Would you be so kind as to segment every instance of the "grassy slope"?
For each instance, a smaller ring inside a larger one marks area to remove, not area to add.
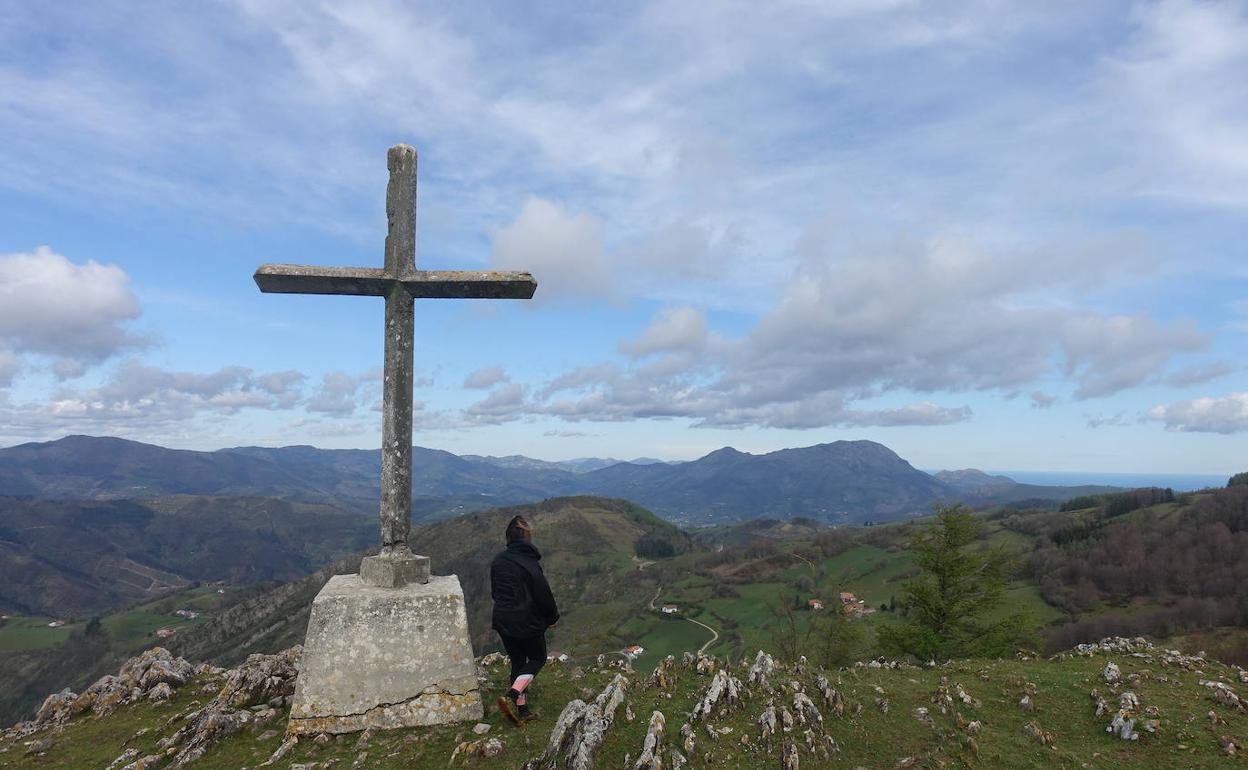
[[[6,620],[0,621],[0,653],[31,651],[59,646],[69,639],[72,631],[81,627],[82,623],[69,624],[56,628],[50,628],[47,624],[55,619],[46,617],[10,616]]]
[[[1098,655],[1058,661],[964,661],[933,669],[848,669],[829,675],[851,706],[843,718],[825,713],[826,728],[843,750],[827,760],[802,752],[801,767],[893,767],[902,757],[917,757],[916,767],[1071,768],[1217,768],[1241,766],[1239,760],[1222,756],[1216,738],[1226,734],[1248,743],[1248,716],[1215,704],[1198,679],[1235,676],[1227,667],[1210,663],[1200,672],[1187,672],[1125,655]],[[41,754],[25,755],[24,745],[0,746],[0,768],[63,770],[105,766],[131,744],[145,754],[178,725],[164,726],[166,720],[206,696],[188,685],[167,706],[130,706],[105,719],[81,718],[51,737],[54,743]],[[550,665],[530,690],[545,718],[522,729],[510,728],[491,707],[485,720],[506,746],[501,758],[459,761],[453,766],[515,768],[541,751],[560,709],[569,699],[597,694],[615,671]],[[645,676],[633,674],[626,704],[636,718],[628,722],[622,706],[597,757],[598,767],[621,767],[626,754],[636,758],[651,710],[660,709],[668,719],[668,747],[678,744],[677,731],[709,680],[681,666],[671,692],[639,687]],[[755,723],[770,696],[753,690],[737,710],[711,720],[716,729],[733,728],[714,744],[700,728],[694,767],[749,768],[778,765],[777,753],[759,745]],[[379,733],[370,740],[366,767],[376,770],[445,767],[457,742],[477,737],[463,724]],[[1134,691],[1162,712],[1161,731],[1130,744],[1104,732],[1109,717],[1096,717],[1088,693],[1094,687],[1112,696],[1098,675],[1109,658],[1119,664],[1125,676],[1139,675]],[[203,770],[232,770],[259,765],[278,745],[283,723],[278,722],[228,739],[191,767]],[[957,706],[966,719],[984,723],[975,757],[957,741],[952,716],[941,716],[931,700],[942,676],[963,684],[982,706]],[[358,756],[357,735],[336,737],[323,746],[304,740],[278,766],[335,760],[335,767],[349,767]],[[1043,747],[1022,732],[1024,723],[1032,720],[1055,737],[1052,747]],[[1036,711],[1028,713],[1018,707],[1019,694],[1028,681],[1037,687]],[[502,665],[491,667],[487,698],[501,692],[505,675]],[[814,671],[802,677],[785,671],[776,682],[798,681],[814,697]],[[912,713],[919,705],[930,709],[936,724],[930,727],[917,722]],[[880,687],[891,705],[887,715],[875,706]],[[1225,722],[1214,730],[1205,716],[1211,709]],[[791,702],[791,694],[776,694],[777,703]],[[855,702],[863,705],[860,715],[850,716]],[[135,740],[130,737],[145,727],[151,730]],[[741,735],[750,735],[751,746],[742,746]]]

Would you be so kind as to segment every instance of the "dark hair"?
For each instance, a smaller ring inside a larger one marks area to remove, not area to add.
[[[530,539],[532,534],[532,527],[524,517],[517,515],[511,519],[507,526],[505,534],[507,544]]]

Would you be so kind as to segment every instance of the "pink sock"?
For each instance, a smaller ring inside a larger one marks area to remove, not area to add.
[[[519,693],[523,693],[529,684],[533,679],[533,675],[527,674],[523,674],[517,677],[511,688]]]

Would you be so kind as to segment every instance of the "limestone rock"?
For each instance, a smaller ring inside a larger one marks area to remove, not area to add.
[[[1228,756],[1235,756],[1240,747],[1237,741],[1231,735],[1223,735],[1219,737],[1219,745],[1224,754]]]
[[[665,717],[661,712],[656,710],[652,714],[643,743],[642,750],[633,766],[634,770],[662,770],[661,750],[665,729]]]
[[[798,720],[801,725],[822,730],[823,726],[823,719],[822,715],[806,693],[800,691],[794,694],[793,706]]]
[[[505,744],[497,738],[492,737],[470,742],[460,742],[453,751],[450,760],[452,765],[459,756],[478,758],[495,758],[502,754],[505,749]]]
[[[1121,673],[1119,667],[1111,661],[1107,663],[1102,672],[1102,677],[1107,684],[1117,684],[1121,678]]]
[[[239,708],[265,704],[274,696],[287,696],[293,694],[301,655],[301,647],[297,646],[273,655],[252,654],[238,667],[228,672],[224,683],[215,700],[219,706]]]
[[[1042,745],[1048,745],[1052,743],[1054,739],[1052,734],[1043,730],[1035,721],[1029,721],[1023,725],[1023,733],[1037,742]]]
[[[629,681],[621,674],[617,674],[591,704],[578,699],[567,704],[558,718],[542,755],[528,761],[523,767],[527,770],[556,770],[560,755],[564,757],[568,770],[591,770],[594,766],[594,757],[613,721],[615,712],[624,699]]]
[[[104,770],[115,770],[119,767],[131,762],[137,758],[139,753],[137,748],[129,748],[111,762]]]
[[[760,741],[769,748],[778,731],[778,718],[774,703],[769,702],[767,706],[760,715],[757,721]]]
[[[287,694],[293,690],[296,671],[295,664],[299,658],[300,648],[296,647],[274,655],[252,654],[236,669],[230,670],[213,700],[200,709],[187,715],[185,724],[177,732],[159,741],[159,747],[174,755],[168,770],[178,770],[199,758],[218,742],[247,728],[262,724],[275,718],[278,713],[266,704],[274,696]],[[283,757],[293,744],[288,741],[277,750]]]
[[[741,682],[734,676],[730,675],[726,669],[720,669],[714,676],[699,701],[694,707],[690,717],[691,721],[705,721],[716,710],[722,710],[736,705],[740,702],[741,694]]]
[[[1241,711],[1248,711],[1248,702],[1239,696],[1230,685],[1218,681],[1200,680],[1200,685],[1210,688],[1213,699],[1223,706]]]
[[[766,687],[771,677],[774,673],[776,669],[776,664],[773,658],[760,649],[757,653],[754,661],[747,673],[747,683],[751,685],[757,685],[761,687]]]
[[[845,705],[843,697],[836,689],[832,688],[825,676],[819,675],[816,680],[816,685],[823,699],[825,706],[835,715],[839,717],[843,715],[845,710]]]
[[[696,743],[694,731],[690,723],[686,722],[682,726],[680,730],[680,734],[682,738],[682,747],[686,754],[693,755]]]
[[[147,699],[156,704],[162,704],[168,701],[173,695],[173,690],[167,682],[161,681],[148,692]]]
[[[674,656],[668,655],[656,666],[647,682],[647,687],[656,687],[663,690],[670,689],[675,682],[675,672],[674,672],[676,661]]]
[[[78,696],[67,688],[47,697],[41,705],[36,714],[34,722],[39,723],[60,723],[69,717],[72,707]]]
[[[796,744],[791,737],[786,740],[782,750],[781,763],[783,770],[800,770],[800,759],[798,749]]]

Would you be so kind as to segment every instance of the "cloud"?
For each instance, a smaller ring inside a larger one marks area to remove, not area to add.
[[[99,387],[82,388],[62,387],[42,403],[0,404],[0,421],[11,435],[45,435],[70,432],[105,433],[117,435],[149,435],[154,431],[167,431],[179,425],[189,425],[203,415],[237,415],[248,409],[289,410],[298,400],[303,375],[291,372],[256,374],[246,367],[229,366],[205,373],[166,370],[132,361],[123,362]]]
[[[1066,306],[1036,296],[1041,290],[1066,290],[1129,255],[1116,255],[1089,266],[1075,253],[1055,253],[1048,259],[1007,251],[989,252],[963,240],[934,237],[925,242],[894,244],[891,248],[859,256],[839,257],[834,252],[814,253],[775,306],[742,341],[724,384],[762,398],[829,388],[904,390],[919,392],[1014,389],[1052,372],[1054,359],[1065,359],[1064,371],[1078,383],[1077,398],[1105,396],[1138,384],[1165,367],[1176,354],[1202,349],[1209,340],[1188,321],[1163,326],[1145,315],[1117,316]]]
[[[129,277],[120,267],[90,261],[79,265],[43,245],[33,251],[0,254],[0,348],[9,350],[9,380],[19,363],[13,363],[13,355],[36,354],[54,359],[53,371],[63,379],[78,376],[90,365],[97,364],[123,351],[141,346],[145,341],[124,327],[140,315],[137,299],[129,287]]]
[[[21,362],[17,356],[10,352],[4,350],[0,350],[0,388],[8,387],[14,380],[22,368]]]
[[[1248,432],[1248,392],[1236,392],[1220,397],[1207,397],[1155,406],[1146,413],[1149,420],[1164,422],[1166,430],[1180,432],[1197,432],[1227,434]]]
[[[569,215],[553,202],[531,197],[513,222],[492,232],[491,268],[498,270],[515,270],[531,272],[540,285],[534,299],[543,300],[568,297],[585,298],[609,296],[613,289],[611,269],[603,249],[601,221],[588,214]]]
[[[1139,150],[1138,168],[1144,170],[1153,193],[1216,205],[1248,207],[1248,134],[1248,105],[1242,74],[1248,67],[1248,7],[1241,2],[1194,2],[1190,0],[1166,0],[1136,6],[1132,18],[1134,30],[1127,44],[1106,62],[1104,89],[1106,116],[1119,125],[1130,140],[1123,145]]]
[[[1204,383],[1219,378],[1236,371],[1236,367],[1224,362],[1213,362],[1211,363],[1184,367],[1167,374],[1162,380],[1165,384],[1176,387],[1184,387]]]
[[[1046,409],[1054,405],[1059,400],[1056,396],[1045,393],[1041,391],[1033,391],[1030,395],[1033,408],[1040,409]]]
[[[1151,318],[1141,314],[1130,316],[1104,316],[1087,312],[1065,320],[1060,341],[1067,357],[1067,371],[1075,376],[1079,386],[1074,393],[1078,399],[1110,395],[1140,384],[1162,371],[1176,354],[1201,351],[1209,345],[1210,335],[1200,332],[1191,321],[1182,321],[1163,327]]]
[[[1130,250],[1091,260],[1077,248],[1044,256],[1004,250],[992,253],[963,240],[934,237],[925,242],[893,242],[857,255],[840,254],[828,241],[808,240],[805,261],[774,306],[740,337],[726,340],[710,330],[706,317],[692,306],[660,310],[638,335],[620,341],[618,349],[633,362],[627,367],[604,362],[567,371],[536,389],[534,400],[509,404],[517,413],[544,414],[571,421],[685,418],[697,426],[808,429],[829,426],[943,425],[972,419],[970,407],[922,401],[888,409],[861,408],[857,403],[885,393],[920,394],[994,390],[1009,393],[1043,377],[1064,375],[1074,383],[1076,399],[1102,398],[1157,379],[1178,355],[1205,349],[1210,337],[1186,320],[1161,324],[1145,314],[1110,314],[1041,296],[1044,291],[1077,294],[1081,287],[1096,284],[1113,265],[1132,261]],[[1038,409],[1050,406],[1057,398],[1036,390],[1031,401]]]
[[[621,341],[618,346],[620,351],[632,358],[641,358],[662,352],[672,352],[699,354],[705,351],[710,340],[706,318],[700,311],[688,307],[662,310],[637,339]]]
[[[463,387],[470,389],[487,389],[497,384],[506,382],[510,380],[503,367],[498,365],[471,372],[464,380]]]
[[[527,388],[517,383],[513,383],[499,388],[489,394],[485,399],[470,406],[464,410],[464,415],[474,424],[498,424],[516,419],[527,411],[526,406]]]
[[[348,416],[364,403],[376,401],[378,396],[366,387],[380,381],[382,375],[378,369],[358,375],[353,375],[339,371],[325,373],[318,389],[306,402],[305,409],[309,412],[341,417]]]
[[[1095,429],[1103,427],[1121,427],[1129,425],[1130,423],[1123,412],[1119,412],[1109,416],[1099,414],[1095,415],[1085,415],[1086,419],[1086,426],[1090,429]]]

